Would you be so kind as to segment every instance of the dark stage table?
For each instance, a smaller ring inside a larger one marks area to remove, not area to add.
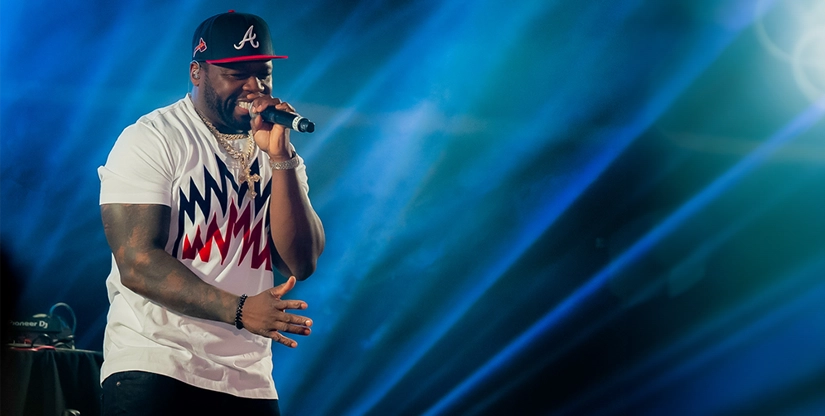
[[[49,348],[29,349],[19,349],[3,347],[2,356],[2,416],[60,416],[77,413],[64,413],[70,409],[78,411],[81,416],[96,416],[100,414],[100,405],[101,389],[99,384],[100,368],[103,361],[102,353],[93,351]]]

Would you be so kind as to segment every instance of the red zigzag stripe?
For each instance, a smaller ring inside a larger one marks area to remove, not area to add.
[[[184,236],[182,259],[194,259],[198,256],[202,262],[208,262],[211,257],[213,245],[217,246],[221,259],[221,265],[225,262],[233,239],[242,234],[241,257],[238,262],[239,266],[251,251],[251,266],[256,269],[264,265],[267,270],[272,270],[269,242],[269,238],[265,239],[266,243],[260,243],[265,230],[264,220],[259,220],[251,229],[251,204],[246,205],[244,211],[239,214],[236,206],[231,204],[229,210],[228,227],[225,235],[221,233],[215,214],[210,221],[207,228],[205,241],[201,234],[201,226],[196,227],[195,235],[190,242],[189,235]]]

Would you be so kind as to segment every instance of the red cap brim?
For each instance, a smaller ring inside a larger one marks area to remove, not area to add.
[[[207,63],[212,64],[230,63],[234,62],[253,61],[262,60],[283,59],[287,59],[287,56],[269,55],[246,55],[248,56],[234,57],[215,60],[206,60]]]

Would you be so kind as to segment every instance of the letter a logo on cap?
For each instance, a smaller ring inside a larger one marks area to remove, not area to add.
[[[235,49],[240,50],[243,48],[244,44],[248,41],[253,48],[258,48],[260,43],[255,40],[257,36],[253,31],[254,25],[251,25],[246,32],[243,38],[237,45],[233,45]]]

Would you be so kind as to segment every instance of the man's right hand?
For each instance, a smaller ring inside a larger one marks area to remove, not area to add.
[[[285,312],[288,308],[302,310],[307,308],[306,302],[299,300],[285,300],[281,298],[295,286],[296,278],[292,275],[285,283],[250,297],[245,301],[242,311],[242,322],[245,329],[255,334],[270,338],[279,343],[292,348],[297,347],[297,342],[285,336],[281,332],[308,336],[311,332],[312,320],[306,317]]]

